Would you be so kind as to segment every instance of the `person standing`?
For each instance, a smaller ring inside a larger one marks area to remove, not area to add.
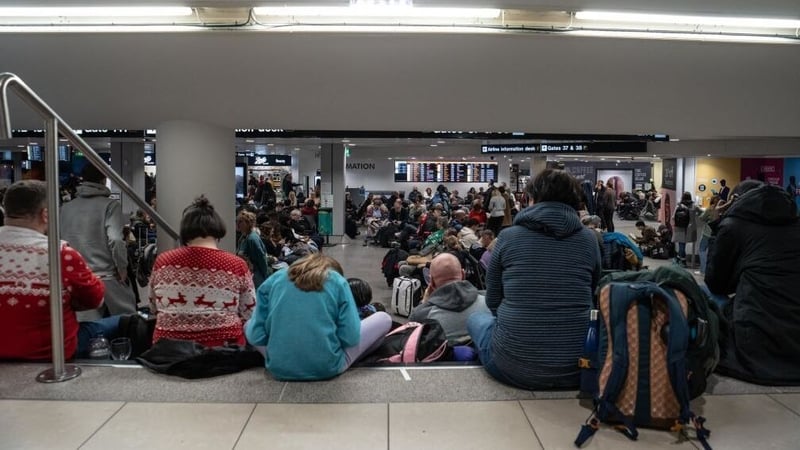
[[[673,217],[674,223],[674,227],[672,241],[678,244],[678,249],[677,262],[685,267],[686,259],[686,246],[687,242],[695,243],[697,240],[697,218],[701,213],[698,207],[695,205],[690,192],[684,192],[680,202],[677,206]]]
[[[614,232],[615,230],[613,219],[616,208],[616,191],[614,187],[612,179],[609,179],[603,192],[602,221],[606,231],[609,232]]]
[[[498,189],[492,189],[491,198],[488,204],[489,219],[488,220],[487,227],[493,231],[497,236],[499,233],[505,216],[506,206],[506,202],[500,190]]]
[[[136,312],[136,303],[134,294],[128,278],[128,258],[127,247],[123,237],[123,227],[126,222],[123,218],[120,201],[110,198],[111,193],[106,184],[106,177],[93,164],[86,164],[81,174],[83,181],[77,188],[76,198],[61,207],[60,224],[61,237],[82,254],[90,268],[105,284],[105,301],[102,307],[95,311],[87,311],[79,314],[80,320],[94,320],[111,315],[131,314]]]
[[[720,181],[721,189],[719,193],[720,200],[725,203],[726,201],[727,203],[730,193],[730,188],[728,187],[725,179],[721,179]]]

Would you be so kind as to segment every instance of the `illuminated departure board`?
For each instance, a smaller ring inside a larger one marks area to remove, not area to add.
[[[470,183],[487,183],[497,179],[498,163],[473,163],[451,162],[395,161],[395,171],[394,178],[396,182],[409,182]]]

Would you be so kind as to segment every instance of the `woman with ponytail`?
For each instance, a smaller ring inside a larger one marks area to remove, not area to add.
[[[277,380],[319,380],[332,378],[342,373],[362,356],[367,354],[379,346],[392,324],[390,316],[384,312],[378,312],[361,321],[347,280],[343,276],[342,266],[335,260],[320,253],[316,253],[297,261],[287,269],[276,272],[257,290],[257,308],[245,328],[248,342],[256,346],[266,346],[266,367]]]

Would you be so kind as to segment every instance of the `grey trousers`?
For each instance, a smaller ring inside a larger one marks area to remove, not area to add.
[[[99,308],[92,310],[77,312],[77,317],[79,321],[94,321],[110,315],[119,315],[134,314],[136,311],[136,303],[134,294],[129,283],[123,283],[115,278],[102,280],[105,287],[104,303]]]

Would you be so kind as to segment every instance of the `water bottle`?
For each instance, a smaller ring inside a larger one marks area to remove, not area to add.
[[[593,308],[590,312],[590,318],[586,337],[584,343],[583,350],[583,354],[580,360],[581,374],[580,391],[591,396],[596,396],[599,390],[598,377],[598,347],[599,343],[598,336],[598,310]]]
[[[111,358],[110,351],[110,344],[108,340],[101,333],[95,338],[91,339],[89,343],[89,358],[92,359],[103,360],[107,360]]]

